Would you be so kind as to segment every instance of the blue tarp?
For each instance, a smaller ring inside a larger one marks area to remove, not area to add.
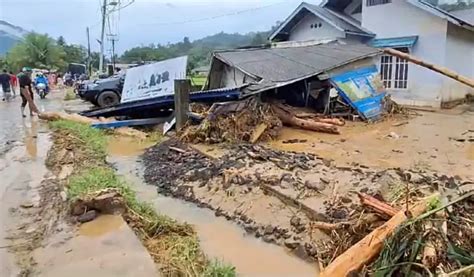
[[[369,42],[370,45],[374,47],[381,48],[399,48],[406,47],[410,48],[413,47],[416,42],[417,42],[418,36],[407,36],[405,37],[384,38],[380,39],[374,39]]]
[[[383,111],[383,99],[385,95],[385,90],[381,81],[376,67],[373,66],[350,71],[333,77],[332,76],[331,81],[338,91],[340,96],[352,107],[356,110],[361,117],[366,120],[377,120],[381,115]]]

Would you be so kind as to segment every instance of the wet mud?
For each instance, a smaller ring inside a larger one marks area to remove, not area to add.
[[[141,200],[152,203],[158,212],[169,216],[179,221],[191,224],[199,237],[201,248],[207,256],[228,262],[235,266],[239,276],[317,276],[317,264],[303,261],[285,249],[265,242],[256,238],[252,235],[246,234],[245,230],[236,224],[232,223],[221,217],[216,217],[213,211],[199,207],[195,204],[158,193],[156,187],[145,184],[143,178],[143,169],[137,156],[123,156],[110,153],[108,161],[112,163],[119,174],[125,177],[132,185]]]
[[[370,124],[358,122],[348,122],[341,130],[341,135],[332,135],[285,127],[281,130],[280,135],[277,139],[267,144],[271,147],[279,150],[312,153],[324,158],[333,160],[339,165],[350,165],[355,162],[379,169],[400,167],[405,169],[414,168],[431,170],[446,174],[457,175],[470,178],[474,178],[474,163],[473,142],[456,140],[460,137],[465,138],[467,131],[474,129],[474,113],[467,111],[462,107],[452,110],[440,112],[418,112],[420,115],[409,118],[403,117],[389,118],[381,122]],[[304,142],[294,143],[286,143],[295,139]]]
[[[365,217],[370,218],[372,213],[361,206],[358,199],[358,193],[365,193],[394,204],[399,199],[406,186],[416,194],[421,187],[429,193],[440,190],[455,192],[471,189],[474,181],[456,176],[446,175],[431,171],[414,169],[404,170],[398,168],[379,170],[355,162],[350,166],[339,166],[330,160],[311,154],[275,150],[259,145],[233,145],[226,149],[227,154],[217,159],[213,159],[178,141],[170,140],[147,150],[143,156],[145,171],[144,177],[148,184],[156,185],[160,193],[188,201],[213,211],[215,215],[237,223],[249,234],[261,239],[265,242],[282,246],[304,260],[313,261],[318,260],[319,241],[328,240],[327,235],[319,230],[311,227],[312,222],[321,221],[334,223],[354,221],[363,211]],[[368,232],[381,224],[382,218],[364,225],[364,232]]]

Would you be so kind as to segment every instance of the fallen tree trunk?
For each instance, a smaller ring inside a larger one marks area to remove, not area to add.
[[[358,271],[366,264],[374,259],[378,255],[382,248],[385,240],[391,235],[396,228],[408,219],[405,210],[401,210],[388,221],[386,223],[372,231],[372,232],[339,256],[321,272],[320,277],[347,276]],[[418,202],[409,209],[410,214],[414,217],[417,217],[426,211],[429,201],[438,195],[435,194]]]
[[[38,115],[39,118],[44,120],[53,121],[62,119],[63,120],[67,120],[76,122],[84,124],[90,124],[102,122],[104,119],[100,120],[94,119],[76,114],[70,114],[63,112],[43,112]],[[147,136],[147,134],[141,131],[132,128],[126,127],[119,128],[113,129],[114,133],[118,135],[125,136],[134,137],[140,139],[145,139]]]
[[[400,211],[386,203],[383,202],[369,195],[361,193],[358,193],[358,194],[361,204],[369,207],[373,209],[376,213],[381,215],[381,216],[390,218],[397,214]]]
[[[320,122],[316,122],[312,120],[307,120],[296,117],[295,115],[287,110],[280,107],[276,105],[272,105],[272,109],[284,124],[297,127],[308,130],[316,131],[321,132],[333,134],[341,134],[337,126],[332,124]]]
[[[444,75],[457,81],[474,88],[474,80],[465,76],[459,74],[447,68],[426,62],[419,59],[411,55],[389,48],[384,49],[385,54],[386,53],[406,60],[413,63],[424,67]]]

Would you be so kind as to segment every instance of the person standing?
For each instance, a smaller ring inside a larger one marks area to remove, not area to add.
[[[16,95],[16,88],[18,85],[18,79],[15,74],[14,75],[12,71],[9,72],[10,76],[10,79],[11,83],[12,91],[14,98]]]
[[[29,105],[30,114],[31,116],[35,115],[33,113],[39,114],[39,111],[34,102],[34,96],[32,88],[32,82],[31,77],[32,71],[30,68],[24,67],[22,71],[23,72],[18,75],[18,79],[20,86],[20,94],[22,99],[21,108],[22,116],[25,117],[24,111],[27,104]]]
[[[2,73],[0,75],[0,84],[2,88],[3,92],[3,97],[2,101],[9,100],[9,98],[11,90],[11,84],[10,75],[8,74],[6,69],[4,69]]]

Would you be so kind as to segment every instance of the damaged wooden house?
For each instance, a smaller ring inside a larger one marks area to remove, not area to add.
[[[378,76],[378,71],[374,62],[374,57],[378,57],[383,51],[363,44],[339,40],[326,43],[321,43],[298,46],[288,45],[264,48],[240,49],[215,52],[212,57],[211,66],[206,86],[209,90],[222,88],[241,87],[241,97],[258,94],[263,101],[274,99],[296,107],[309,107],[320,113],[333,116],[344,116],[357,115],[366,120],[375,120],[382,114],[382,101],[385,95],[383,86]]]
[[[270,41],[289,45],[340,39],[367,44],[381,49],[390,48],[412,55],[423,61],[449,69],[470,79],[474,79],[474,25],[455,13],[445,11],[422,0],[325,0],[319,5],[302,2],[269,37]],[[388,94],[399,104],[408,105],[439,107],[464,99],[466,95],[474,93],[474,87],[470,86],[409,62],[399,57],[384,54],[374,60]],[[474,14],[474,9],[469,9],[468,13]]]

